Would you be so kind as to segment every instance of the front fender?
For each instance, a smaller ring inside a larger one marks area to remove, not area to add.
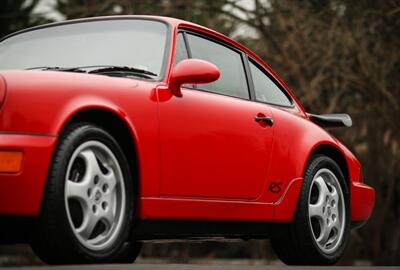
[[[157,101],[154,97],[156,82],[149,82],[130,79],[77,73],[53,71],[6,71],[2,72],[7,82],[7,98],[0,113],[0,133],[15,134],[28,134],[50,136],[58,136],[70,119],[83,110],[92,109],[100,109],[110,111],[124,121],[137,145],[137,153],[139,165],[147,166],[150,168],[140,167],[141,178],[146,179],[146,185],[142,185],[142,195],[157,196],[159,191],[157,170],[158,162],[158,118]]]
[[[106,99],[99,96],[79,95],[73,97],[62,105],[57,111],[57,115],[54,115],[54,120],[51,124],[49,128],[51,133],[59,135],[67,124],[71,119],[73,117],[83,111],[95,109],[107,111],[112,113],[117,116],[124,121],[127,126],[131,129],[132,133],[136,135],[136,132],[132,123],[127,113],[120,107],[112,101]]]

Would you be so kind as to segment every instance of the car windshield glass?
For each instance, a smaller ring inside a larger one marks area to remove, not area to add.
[[[6,39],[0,43],[0,70],[11,69],[28,69],[38,67],[56,67],[65,68],[89,66],[109,66],[128,67],[146,71],[156,74],[161,74],[167,38],[167,28],[164,23],[156,21],[132,19],[125,19],[121,20],[108,20],[74,23],[44,28],[19,34]]]

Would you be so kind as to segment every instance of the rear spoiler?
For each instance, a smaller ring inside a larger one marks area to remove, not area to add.
[[[324,128],[348,127],[352,127],[352,121],[351,117],[347,114],[321,114],[323,115],[309,114],[308,112],[309,119],[316,124]]]

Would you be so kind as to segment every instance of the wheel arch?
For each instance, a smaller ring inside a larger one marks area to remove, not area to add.
[[[58,133],[59,135],[68,124],[79,122],[86,122],[94,124],[103,128],[106,130],[116,139],[125,155],[129,165],[129,167],[134,166],[133,174],[132,176],[135,182],[136,187],[135,190],[139,191],[139,174],[140,170],[139,161],[139,156],[136,133],[132,125],[124,116],[124,114],[103,106],[84,107],[73,112],[63,123],[58,129]]]
[[[306,165],[311,160],[312,156],[319,155],[323,155],[327,156],[336,162],[340,168],[345,178],[346,183],[349,189],[350,187],[350,182],[349,169],[345,156],[337,147],[330,144],[319,144],[312,150],[308,157]],[[305,171],[308,167],[304,165],[303,174],[304,176]]]

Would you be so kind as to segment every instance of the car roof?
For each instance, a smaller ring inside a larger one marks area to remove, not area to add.
[[[236,47],[244,50],[249,51],[249,50],[239,43],[222,34],[218,32],[203,26],[187,21],[180,19],[170,17],[149,15],[115,15],[113,16],[104,16],[90,17],[68,20],[57,22],[49,23],[27,28],[10,34],[0,39],[2,41],[10,37],[23,33],[45,28],[49,27],[53,27],[75,23],[95,21],[106,20],[136,19],[141,19],[161,21],[166,23],[173,27],[178,27],[189,28],[201,31],[224,39]]]

